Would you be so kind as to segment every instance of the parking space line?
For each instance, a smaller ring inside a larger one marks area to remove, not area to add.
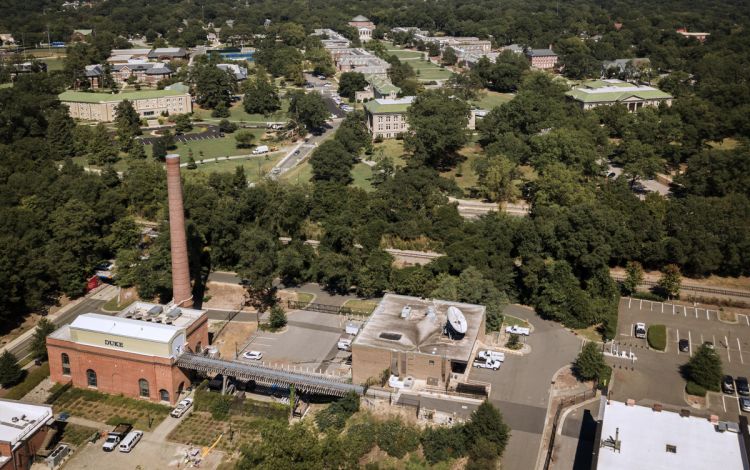
[[[729,345],[728,343],[728,339],[725,335],[725,344],[727,348],[728,363],[729,362],[731,362],[731,358]]]
[[[676,312],[675,311],[675,306],[676,305],[672,304],[672,310],[673,316]]]
[[[678,356],[680,354],[680,350],[679,345],[680,338],[679,329],[676,329],[677,340],[676,338],[676,340],[678,344],[678,347],[676,348]]]
[[[692,358],[692,343],[691,332],[689,329],[688,333],[689,347],[689,354]]]
[[[742,356],[741,345],[740,340],[739,338],[735,338],[737,339],[738,348],[741,361],[742,364],[744,364],[744,360]]]
[[[701,339],[700,343],[701,345],[705,342],[704,339],[702,332],[701,335]]]
[[[694,308],[695,312],[695,317],[697,320],[698,316],[698,309],[696,308]]]
[[[642,309],[642,306],[643,300],[641,299],[639,299],[639,309],[643,310]]]
[[[726,411],[725,395],[722,393],[721,395],[722,399],[723,409],[726,414],[727,409]]]
[[[712,335],[712,341],[713,339],[712,343],[715,349],[716,345],[715,335]]]
[[[686,307],[683,306],[683,312],[685,317],[687,317],[687,311]]]
[[[660,303],[661,305],[661,313],[664,313],[664,303]]]

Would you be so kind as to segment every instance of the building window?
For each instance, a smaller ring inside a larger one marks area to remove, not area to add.
[[[97,376],[96,372],[90,369],[89,368],[86,372],[88,386],[96,388],[97,386]]]
[[[433,360],[429,360],[428,362],[430,366],[434,366],[435,365],[435,361]]]
[[[675,453],[675,455],[677,451],[677,447],[674,445],[667,444],[666,447],[666,452],[671,453]]]
[[[196,346],[196,352],[201,352],[202,348],[201,342],[199,341]]]
[[[70,363],[69,355],[66,353],[62,353],[61,356],[62,370],[62,374],[66,376],[70,376],[71,374]]]
[[[139,383],[139,392],[141,397],[149,397],[150,395],[149,385],[148,381],[144,379],[140,379],[138,383]]]
[[[167,390],[163,389],[162,388],[159,392],[160,400],[162,401],[169,402],[169,393]]]

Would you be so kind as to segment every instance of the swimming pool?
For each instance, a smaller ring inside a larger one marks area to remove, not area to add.
[[[229,53],[219,53],[223,58],[233,60],[242,60],[253,61],[253,52],[244,52],[246,53],[238,52],[233,52]]]

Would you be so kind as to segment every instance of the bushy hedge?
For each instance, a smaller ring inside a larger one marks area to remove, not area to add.
[[[666,329],[665,325],[652,325],[648,328],[647,335],[647,340],[650,347],[657,350],[663,351],[666,349],[667,337]]]
[[[342,430],[350,417],[359,410],[360,400],[358,394],[351,392],[344,397],[333,403],[316,415],[315,421],[321,431],[326,431],[330,429],[338,430]]]
[[[687,394],[698,396],[705,397],[707,390],[703,387],[699,385],[692,381],[688,381],[685,389]]]
[[[420,441],[420,433],[418,429],[403,422],[398,419],[390,419],[381,423],[377,427],[377,433],[376,440],[379,447],[389,455],[396,458],[402,458],[408,453],[414,451],[419,447]]]

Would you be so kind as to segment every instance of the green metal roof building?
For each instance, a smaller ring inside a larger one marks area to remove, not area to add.
[[[408,130],[408,124],[406,120],[406,113],[416,97],[410,96],[397,99],[376,99],[366,102],[364,106],[367,118],[367,126],[374,139],[379,137],[382,138],[394,138]]]
[[[584,82],[566,93],[568,97],[578,102],[584,110],[606,105],[621,104],[625,105],[630,112],[635,112],[644,106],[658,106],[663,102],[670,106],[672,102],[673,97],[669,94],[651,86],[639,85],[615,79],[608,79],[604,80],[592,80]]]
[[[114,108],[124,100],[129,100],[142,118],[155,118],[162,114],[183,114],[192,112],[192,104],[190,94],[177,90],[148,90],[118,93],[119,94],[72,91],[68,90],[58,95],[59,101],[68,106],[70,116],[77,119],[105,122],[110,122],[114,120],[115,114]]]

